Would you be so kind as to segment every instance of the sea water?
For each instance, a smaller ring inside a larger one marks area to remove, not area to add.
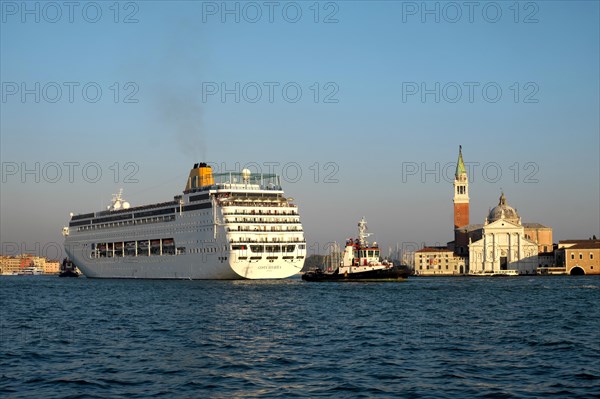
[[[0,276],[0,398],[115,398],[177,397],[200,398],[393,398],[600,397],[600,277],[584,276],[445,278],[414,278],[398,283],[309,283],[296,278],[273,281],[185,281],[111,280],[30,276]]]

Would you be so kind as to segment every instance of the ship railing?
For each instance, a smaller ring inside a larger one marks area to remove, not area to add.
[[[131,212],[135,212],[143,210],[147,210],[157,208],[172,206],[178,205],[177,201],[169,201],[165,202],[147,205],[132,207],[126,209],[112,210],[100,211],[95,213],[96,218],[101,216],[114,215]]]
[[[230,212],[223,212],[223,216],[234,216],[238,215],[243,216],[249,215],[256,216],[271,216],[278,217],[295,216],[299,216],[299,212],[284,212],[280,213],[277,211],[273,211],[276,213],[265,213],[261,210],[257,211],[254,210],[250,211],[242,210],[244,211]]]
[[[238,226],[238,228],[235,228],[229,227],[225,230],[228,232],[259,232],[263,231],[274,232],[300,232],[304,229],[300,228],[276,229],[273,225],[270,229],[257,227],[252,228],[248,227],[244,227]]]
[[[111,222],[80,226],[77,229],[78,232],[98,229],[119,228],[129,226],[146,224],[167,222],[175,220],[175,215],[170,215],[166,216],[157,216],[140,219],[134,219],[123,221]]]
[[[248,176],[246,176],[240,172],[224,172],[222,173],[213,173],[214,186],[225,185],[256,186],[263,187],[266,189],[281,189],[280,177],[276,174],[258,173],[252,173]]]
[[[270,243],[287,244],[302,243],[306,243],[306,239],[286,240],[282,240],[277,238],[265,239],[245,239],[242,238],[238,239],[233,239],[229,240],[229,243]]]
[[[282,187],[277,185],[271,186],[262,186],[258,184],[231,183],[218,183],[220,184],[215,184],[209,187],[209,189],[218,190],[224,189],[231,190],[236,190],[236,189],[248,191],[261,191],[259,190],[268,191],[282,191]]]
[[[225,223],[232,224],[258,224],[256,223],[265,224],[301,224],[300,220],[291,221],[265,220],[260,219],[260,220],[245,219],[239,220],[225,219]]]
[[[273,202],[257,200],[233,200],[228,198],[226,199],[221,199],[221,206],[227,207],[225,206],[248,207],[252,208],[261,207],[284,208],[296,208],[298,207],[294,204],[289,203]]]

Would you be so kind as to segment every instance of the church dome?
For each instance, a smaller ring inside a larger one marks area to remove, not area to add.
[[[487,220],[489,224],[500,219],[505,219],[511,222],[520,224],[520,218],[516,210],[510,206],[506,204],[506,198],[502,192],[498,205],[490,210]]]

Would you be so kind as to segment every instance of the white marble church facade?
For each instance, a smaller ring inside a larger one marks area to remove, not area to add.
[[[469,243],[469,273],[477,275],[518,273],[519,274],[535,274],[538,263],[538,244],[527,238],[520,218],[515,209],[506,204],[506,199],[502,193],[499,204],[491,210],[482,229],[482,239]]]

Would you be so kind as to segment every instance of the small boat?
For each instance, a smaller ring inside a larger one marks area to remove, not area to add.
[[[348,239],[344,250],[342,254],[342,260],[336,265],[330,266],[326,272],[319,268],[313,271],[306,272],[302,276],[303,281],[352,281],[356,282],[387,281],[394,281],[405,280],[410,273],[407,267],[403,266],[394,266],[393,263],[386,260],[380,261],[380,249],[376,242],[371,244],[366,240],[371,234],[367,232],[367,224],[364,216],[358,223],[359,235],[357,239]],[[335,254],[332,252],[328,258],[334,263]]]
[[[71,260],[65,258],[62,263],[60,269],[59,277],[79,277],[79,273],[76,271],[76,267]]]
[[[42,275],[44,270],[40,268],[35,266],[29,266],[24,268],[23,268],[17,272],[12,273],[15,275],[23,276],[36,275]]]

